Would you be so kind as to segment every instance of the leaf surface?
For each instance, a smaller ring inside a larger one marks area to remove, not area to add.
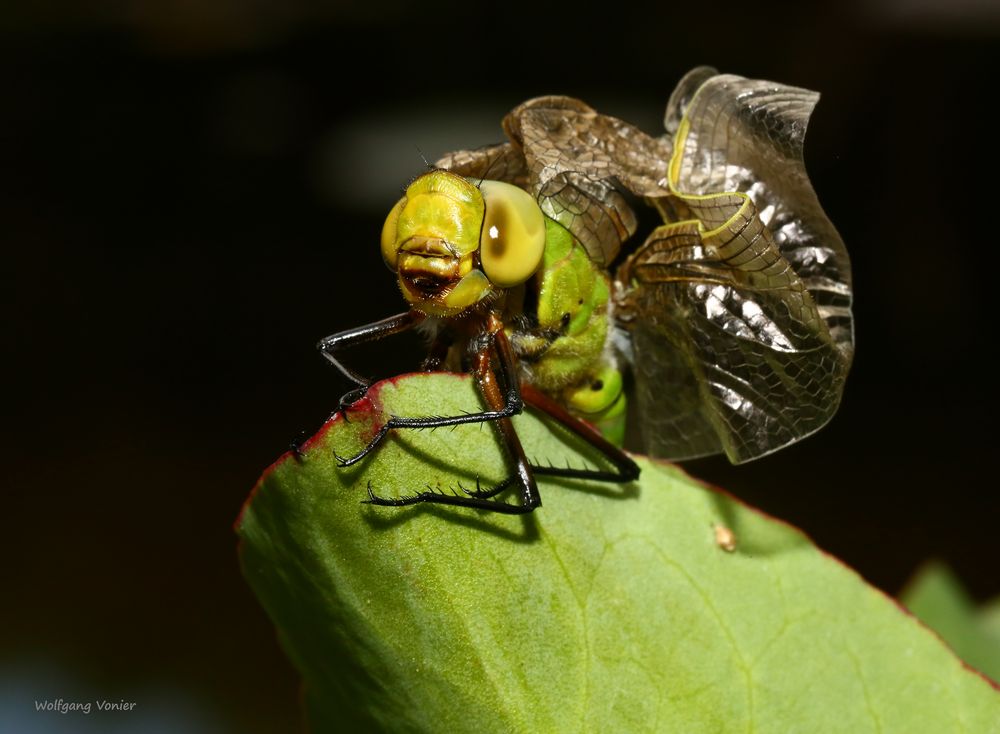
[[[839,562],[817,549],[801,532],[685,475],[676,467],[640,459],[642,478],[626,486],[540,479],[543,507],[525,518],[430,505],[389,509],[362,504],[368,481],[378,495],[411,494],[429,485],[438,489],[498,480],[506,474],[503,456],[490,426],[467,425],[452,430],[395,432],[378,450],[354,467],[339,470],[332,455],[355,452],[388,415],[454,415],[479,405],[471,380],[457,375],[411,375],[375,385],[346,422],[336,418],[306,445],[300,462],[287,454],[265,473],[237,521],[244,575],[277,627],[283,646],[303,675],[310,720],[315,731],[514,732],[1000,732],[1000,696],[987,680],[964,666],[936,636]],[[595,460],[584,447],[529,413],[514,420],[528,455],[535,461],[578,466]]]
[[[941,562],[931,562],[921,568],[902,594],[901,601],[909,610],[944,639],[961,659],[995,680],[1000,679],[1000,599],[995,599],[978,609],[952,570]]]

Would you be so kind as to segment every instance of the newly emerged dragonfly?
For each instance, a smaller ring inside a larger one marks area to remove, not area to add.
[[[392,417],[358,454],[338,459],[342,467],[356,463],[374,449],[389,431],[493,421],[513,467],[501,484],[449,494],[430,490],[384,498],[369,488],[369,503],[394,506],[431,502],[513,513],[528,512],[541,505],[535,475],[554,475],[625,483],[638,477],[638,467],[621,449],[627,409],[637,411],[644,450],[656,457],[684,459],[722,452],[737,464],[769,453],[819,430],[836,411],[853,352],[849,259],[842,241],[817,201],[803,165],[802,150],[807,121],[819,95],[807,90],[715,72],[703,66],[686,75],[667,103],[664,136],[654,137],[569,97],[541,97],[524,102],[502,120],[508,143],[449,154],[411,184],[386,218],[381,237],[381,255],[395,274],[409,310],[384,320],[331,335],[318,344],[323,355],[358,387],[341,398],[341,411],[366,392],[368,382],[340,361],[341,349],[424,325],[434,338],[424,367],[469,370],[488,409],[458,416]],[[510,420],[526,403],[540,409],[598,449],[607,460],[607,470],[531,466]],[[664,221],[618,265],[612,278],[608,270],[638,227],[631,201],[645,201]],[[502,492],[516,489],[518,502],[504,502]]]

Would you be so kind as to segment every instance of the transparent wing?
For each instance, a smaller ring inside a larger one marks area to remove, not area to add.
[[[647,450],[654,455],[680,459],[724,451],[733,462],[747,461],[778,449],[819,429],[836,411],[853,352],[849,263],[844,245],[820,207],[805,172],[801,149],[806,123],[818,96],[805,90],[732,76],[714,76],[703,82],[694,95],[674,94],[666,120],[676,126],[675,149],[668,175],[671,193],[654,201],[666,220],[618,270],[617,319],[632,338],[636,394]]]
[[[672,165],[672,189],[685,195],[702,195],[720,192],[743,192],[751,198],[781,253],[803,281],[814,298],[838,346],[849,361],[853,348],[850,265],[845,245],[820,205],[805,170],[802,152],[807,123],[819,95],[811,91],[760,80],[750,80],[730,75],[718,75],[703,83],[684,113],[686,134],[677,133],[681,144]],[[668,109],[667,118],[676,117],[677,111]]]

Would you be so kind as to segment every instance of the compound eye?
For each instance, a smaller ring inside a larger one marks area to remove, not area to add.
[[[485,217],[480,240],[480,258],[483,270],[492,283],[499,288],[509,288],[524,282],[536,272],[541,264],[545,240],[545,226],[542,212],[533,197],[518,187],[498,181],[482,181],[479,187],[485,202]]]
[[[383,259],[390,270],[396,271],[397,267],[397,225],[400,214],[406,202],[406,197],[402,197],[393,207],[389,213],[384,223],[381,234],[381,251]]]

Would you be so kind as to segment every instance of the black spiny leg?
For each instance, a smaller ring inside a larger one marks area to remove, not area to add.
[[[574,479],[586,479],[605,482],[626,483],[637,479],[640,473],[639,467],[630,457],[592,428],[571,414],[561,405],[548,396],[529,385],[522,385],[521,392],[524,403],[542,411],[572,433],[600,451],[604,458],[614,467],[614,471],[548,466],[529,465],[533,474]],[[478,482],[475,490],[462,490],[472,497],[484,499],[497,495],[513,483],[513,476],[495,486],[488,488],[481,488]]]
[[[535,466],[531,466],[535,474],[568,478],[590,479],[600,481],[624,483],[637,479],[640,473],[638,465],[622,450],[610,442],[592,428],[568,412],[563,406],[533,387],[526,385],[521,388],[525,403],[539,409],[575,435],[597,449],[616,471]]]
[[[491,323],[496,325],[497,330],[490,335],[490,341],[475,358],[477,362],[474,376],[487,403],[491,410],[469,413],[458,416],[412,418],[393,416],[383,425],[365,447],[353,456],[337,458],[339,465],[345,467],[355,464],[376,448],[391,430],[399,428],[421,429],[436,428],[507,419],[521,412],[523,407],[513,354],[502,330],[502,323],[495,317],[490,315]],[[497,384],[495,374],[490,366],[490,359],[493,354],[497,355],[505,387],[502,391]],[[488,395],[487,385],[492,386]]]
[[[337,410],[346,416],[346,409],[354,402],[364,396],[370,385],[369,381],[341,362],[336,355],[341,349],[377,340],[409,330],[422,321],[426,316],[416,311],[408,311],[376,322],[346,330],[323,338],[316,346],[322,355],[348,379],[359,386],[341,396]]]
[[[410,496],[397,498],[384,498],[375,495],[370,485],[367,503],[382,506],[403,506],[426,502],[488,510],[509,514],[525,514],[542,504],[532,472],[510,417],[523,409],[512,351],[503,332],[501,321],[491,315],[488,326],[492,339],[475,357],[474,377],[486,403],[492,410],[460,416],[431,418],[392,418],[359,454],[340,463],[347,465],[358,460],[372,450],[391,428],[427,428],[490,421],[494,422],[509,456],[514,464],[514,472],[497,486],[487,489],[465,490],[466,496],[427,491]],[[520,504],[511,504],[490,498],[516,484],[520,489]],[[502,378],[506,389],[501,390],[491,363],[493,354],[497,356]]]

